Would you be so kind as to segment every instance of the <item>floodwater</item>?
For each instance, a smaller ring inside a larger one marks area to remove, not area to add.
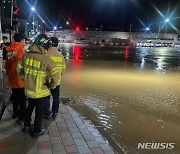
[[[107,137],[114,141],[121,149],[118,153],[180,153],[180,49],[176,48],[141,48],[119,47],[105,47],[73,45],[67,44],[65,45],[60,45],[59,48],[66,58],[67,69],[63,77],[61,89],[61,95],[64,97],[70,97],[75,99],[80,105],[73,107],[76,109],[84,116],[95,122],[97,125],[102,127]],[[138,143],[175,143],[175,148],[172,150],[167,149],[161,150],[137,150]]]

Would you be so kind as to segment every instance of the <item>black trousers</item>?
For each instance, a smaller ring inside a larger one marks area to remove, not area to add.
[[[19,115],[17,116],[21,119],[25,119],[23,118],[25,114],[26,100],[26,98],[24,90],[24,88],[12,88],[12,97],[11,95],[12,99],[11,97],[13,104],[13,114]]]
[[[52,113],[54,114],[58,114],[59,106],[59,101],[60,97],[59,99],[60,91],[60,85],[59,85],[54,89],[50,89],[53,99],[52,108]],[[51,115],[50,106],[50,100],[47,102],[46,103],[44,113],[45,116],[47,117]]]
[[[29,98],[29,101],[28,106],[26,112],[25,121],[24,125],[25,127],[29,127],[30,125],[32,113],[35,107],[35,114],[34,127],[34,131],[35,133],[39,133],[41,131],[42,127],[41,124],[42,126],[42,122],[44,114],[44,110],[46,102],[50,99],[50,96],[46,96],[48,97],[39,98],[37,99]]]

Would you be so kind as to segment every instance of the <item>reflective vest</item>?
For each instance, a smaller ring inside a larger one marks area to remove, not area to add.
[[[59,71],[60,75],[60,77],[58,81],[60,85],[62,75],[66,68],[65,60],[64,59],[63,55],[58,51],[56,47],[51,47],[48,49],[47,56],[48,54],[54,63],[55,61],[56,67]]]
[[[36,45],[30,47],[30,52],[25,54],[21,61],[19,61],[17,69],[17,71],[21,77],[22,77],[25,82],[25,93],[28,97],[33,98],[40,98],[45,97],[50,95],[50,90],[48,89],[54,89],[59,83],[59,70],[56,66],[56,65],[46,53],[43,49],[40,48],[40,49],[36,47]],[[41,49],[43,51],[38,51]]]

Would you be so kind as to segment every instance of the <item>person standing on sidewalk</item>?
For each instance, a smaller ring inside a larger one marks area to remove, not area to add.
[[[52,45],[48,50],[47,55],[49,55],[49,56],[52,60],[53,61],[56,63],[56,67],[59,71],[60,77],[59,75],[58,83],[58,87],[57,85],[55,89],[50,89],[53,99],[52,108],[51,112],[50,110],[50,98],[49,100],[46,104],[44,113],[44,117],[45,119],[49,119],[51,116],[55,118],[58,114],[59,107],[60,85],[61,78],[66,66],[65,64],[65,60],[63,56],[57,49],[58,43],[58,39],[56,37],[52,37],[50,38]]]
[[[8,37],[6,36],[4,36],[2,37],[3,43],[2,42],[0,48],[1,48],[3,52],[2,53],[3,57],[2,70],[3,71],[5,71],[5,63],[7,51],[6,48],[7,47],[11,44],[8,42],[7,43]]]
[[[20,61],[19,61],[17,70],[19,74],[25,82],[25,93],[29,100],[28,106],[26,112],[24,127],[22,131],[26,133],[27,132],[31,130],[30,126],[31,122],[31,116],[34,109],[35,107],[35,116],[34,125],[33,136],[37,136],[45,134],[44,133],[44,129],[42,129],[42,119],[43,119],[45,103],[49,100],[50,96],[50,89],[52,89],[56,87],[59,83],[59,71],[55,66],[55,64],[47,54],[46,55],[48,49],[50,45],[50,41],[48,37],[44,34],[39,34],[41,35],[38,35],[34,42],[29,48],[29,52],[26,53]]]
[[[12,117],[14,120],[17,116],[20,121],[22,121],[24,120],[25,107],[25,103],[26,99],[24,91],[24,82],[18,75],[16,70],[18,62],[23,56],[25,52],[24,48],[25,44],[25,37],[21,34],[14,34],[13,38],[14,40],[15,41],[11,43],[9,47],[6,48],[7,52],[5,63],[6,74],[8,75],[8,86],[12,88],[12,95],[13,109],[13,113]],[[20,110],[17,109],[20,108]]]

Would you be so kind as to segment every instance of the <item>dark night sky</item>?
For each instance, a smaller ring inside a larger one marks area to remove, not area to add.
[[[37,11],[42,17],[50,27],[54,25],[61,26],[65,27],[65,21],[69,18],[71,19],[73,24],[77,25],[81,28],[89,27],[93,28],[97,27],[98,29],[102,23],[103,30],[122,30],[129,31],[129,25],[133,23],[133,29],[141,29],[145,27],[140,23],[139,18],[147,27],[151,23],[155,23],[164,20],[153,7],[152,4],[158,8],[165,16],[165,18],[167,17],[168,7],[169,5],[169,14],[174,10],[176,10],[171,18],[174,18],[180,16],[180,0],[151,0],[151,4],[149,0],[24,0],[22,3],[22,0],[17,0],[20,8],[21,6],[21,11],[24,15],[29,16],[30,8],[29,10],[26,1],[32,4],[37,1],[36,7]],[[180,19],[171,21],[176,27],[180,28]],[[158,28],[157,24],[153,24],[152,28],[156,29]]]

